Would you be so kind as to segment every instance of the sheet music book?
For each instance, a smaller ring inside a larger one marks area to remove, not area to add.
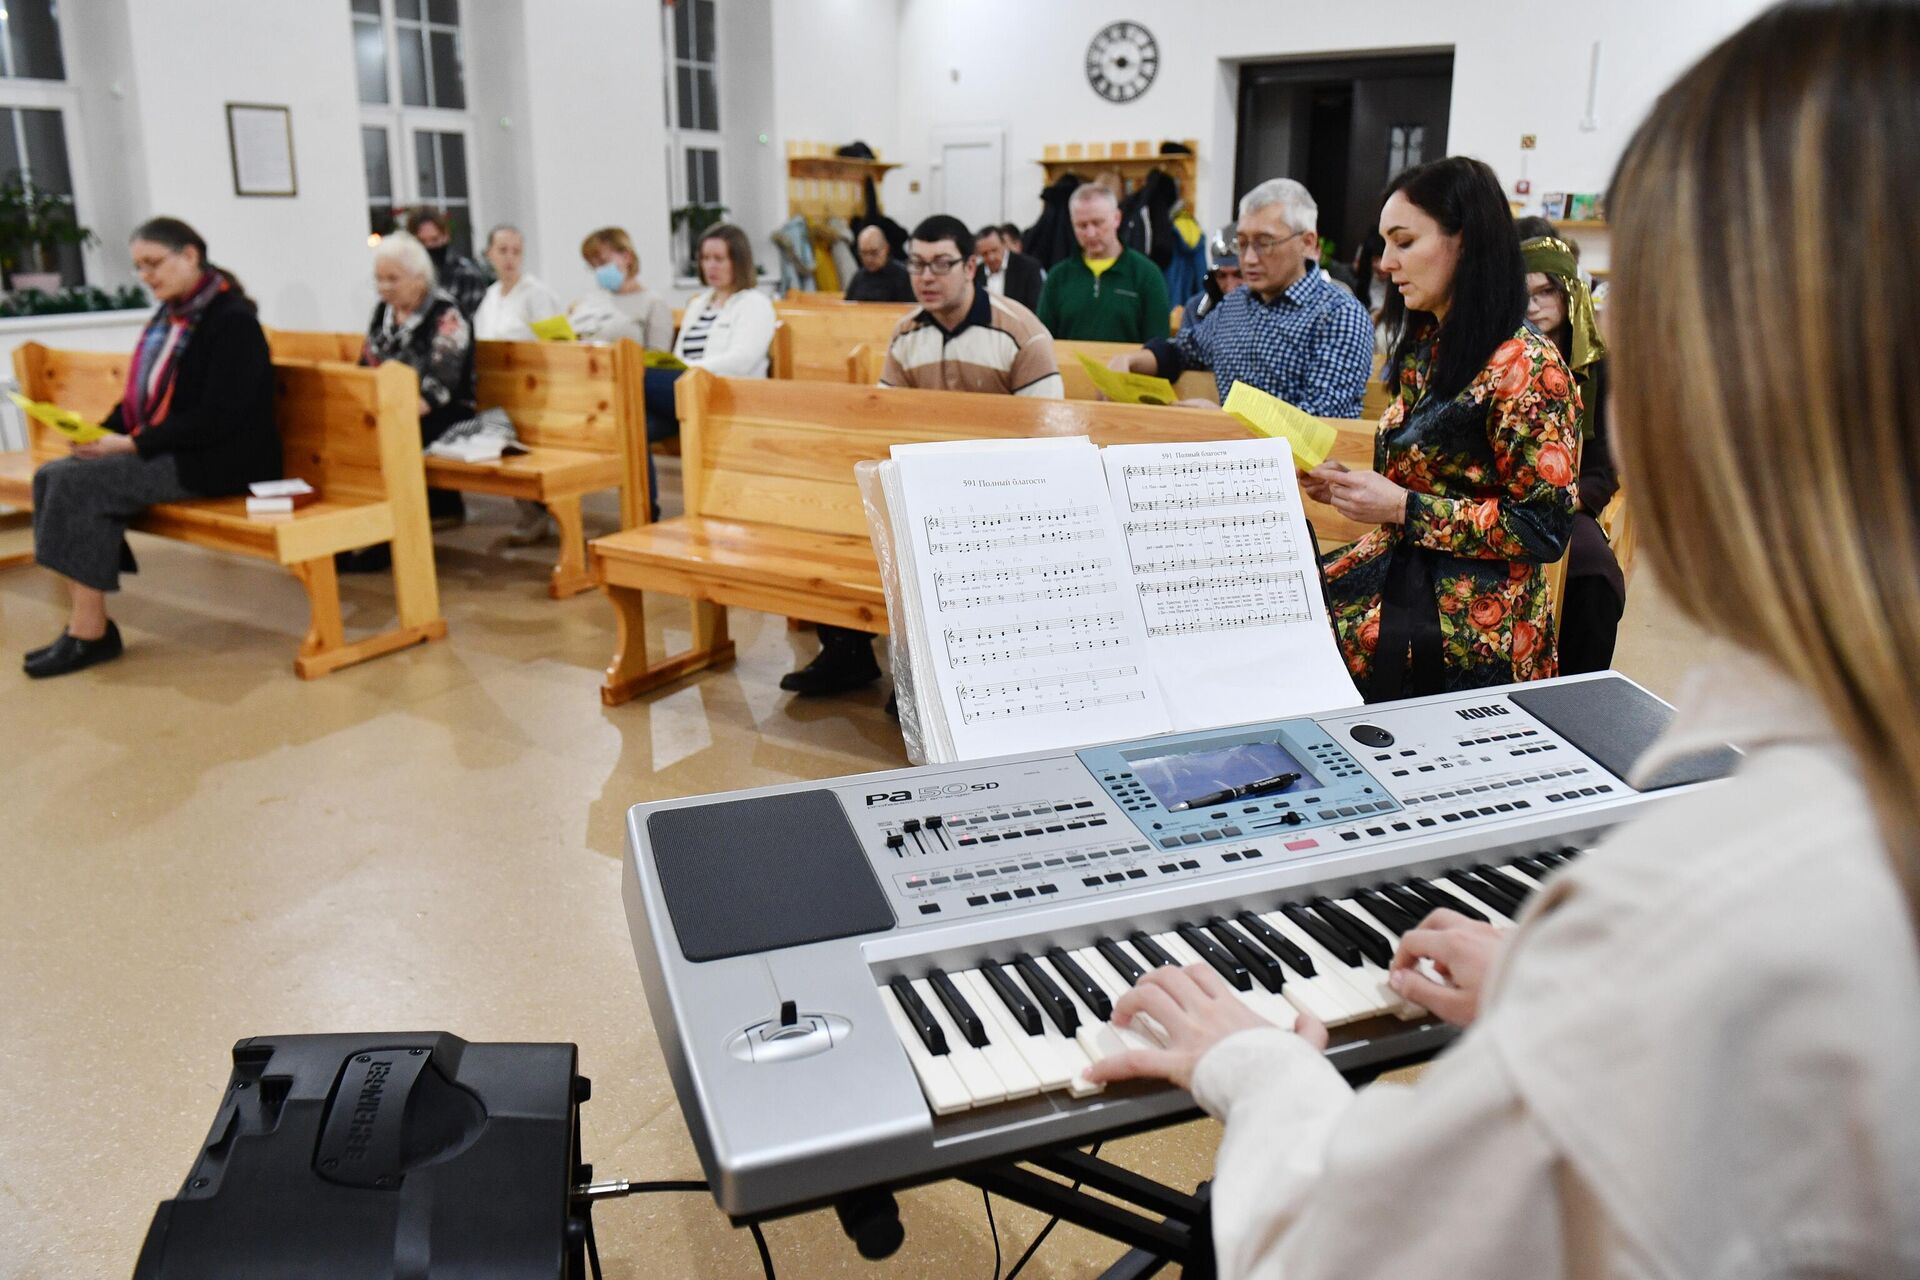
[[[911,697],[926,762],[943,762],[1231,724],[1360,704],[1328,623],[1289,446],[1284,438],[1115,446],[1102,450],[1081,438],[896,446],[881,472],[897,574],[895,644],[905,646]]]

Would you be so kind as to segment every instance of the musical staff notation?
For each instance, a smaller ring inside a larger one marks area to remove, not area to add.
[[[942,634],[950,664],[956,668],[1121,648],[1129,643],[1122,630],[1122,614],[1112,612],[1049,619],[1028,624],[973,628],[948,628]]]

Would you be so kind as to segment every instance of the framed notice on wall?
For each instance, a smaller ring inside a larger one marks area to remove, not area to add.
[[[236,196],[292,197],[297,195],[290,108],[276,105],[228,103],[226,109],[235,191]]]

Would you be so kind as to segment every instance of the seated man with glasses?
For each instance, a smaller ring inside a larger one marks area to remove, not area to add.
[[[917,225],[908,243],[908,268],[920,309],[901,322],[892,338],[880,382],[882,387],[1007,394],[1060,400],[1064,392],[1049,333],[1028,308],[975,284],[975,240],[961,220],[938,214]],[[870,684],[880,676],[869,633],[824,624],[818,627],[822,650],[810,664],[781,678],[781,689],[805,696],[844,692]]]
[[[1039,319],[1057,340],[1134,342],[1141,343],[1168,337],[1171,309],[1164,273],[1148,256],[1120,244],[1121,214],[1113,191],[1097,183],[1076,187],[1069,201],[1069,214],[1081,255],[1063,259],[1048,270],[1037,308]]]
[[[1111,367],[1174,379],[1190,368],[1212,370],[1222,400],[1235,381],[1245,382],[1314,415],[1358,419],[1375,350],[1372,323],[1362,303],[1318,267],[1317,205],[1304,187],[1292,179],[1271,179],[1250,190],[1241,200],[1235,245],[1244,286],[1231,292],[1193,325],[1184,327],[1175,338],[1150,341],[1142,350],[1114,357]]]

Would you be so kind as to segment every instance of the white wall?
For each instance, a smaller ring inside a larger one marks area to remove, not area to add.
[[[774,137],[763,167],[763,180],[778,197],[767,206],[774,215],[784,216],[786,208],[786,142],[825,142],[837,146],[863,140],[884,160],[901,161],[905,142],[897,120],[901,91],[903,0],[772,0],[772,70]],[[914,155],[918,169],[891,172],[881,186],[882,209],[905,222],[896,209],[905,206],[908,183],[925,177],[925,137]]]

